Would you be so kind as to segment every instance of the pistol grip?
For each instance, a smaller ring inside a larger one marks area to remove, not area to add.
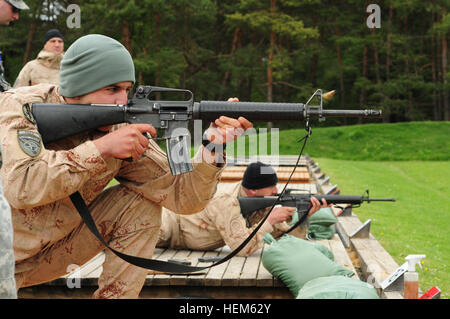
[[[131,163],[132,161],[133,163],[133,159],[132,157],[128,157],[128,158],[121,159],[123,160]],[[145,132],[143,132],[142,135],[148,139],[151,139],[151,135],[150,137],[149,134]]]

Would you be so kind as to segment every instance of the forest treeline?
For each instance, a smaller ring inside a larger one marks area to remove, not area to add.
[[[374,107],[383,109],[383,122],[435,120],[450,120],[449,92],[450,88],[450,76],[448,70],[448,44],[450,28],[449,0],[426,1],[418,0],[379,1],[283,0],[88,0],[26,0],[31,10],[21,12],[20,20],[11,27],[0,28],[0,47],[5,57],[6,77],[12,84],[24,63],[35,58],[42,48],[45,32],[54,27],[64,33],[66,48],[78,38],[86,34],[98,33],[110,36],[120,41],[131,53],[135,63],[137,83],[141,84],[189,89],[193,91],[196,99],[222,100],[235,95],[242,100],[278,102],[306,102],[316,89],[337,90],[335,97],[326,104],[326,108],[351,109]],[[341,124],[350,124],[349,120],[341,119]],[[369,10],[371,4],[376,4],[375,9]]]

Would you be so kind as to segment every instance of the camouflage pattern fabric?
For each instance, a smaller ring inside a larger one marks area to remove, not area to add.
[[[14,230],[15,281],[18,289],[50,281],[70,272],[73,265],[81,266],[105,248],[85,226],[68,197],[76,191],[80,192],[103,236],[111,247],[126,254],[147,258],[151,258],[158,236],[162,205],[180,214],[193,214],[203,209],[214,194],[223,169],[203,161],[201,148],[193,159],[193,172],[174,177],[170,172],[167,156],[153,140],[140,158],[131,163],[113,158],[103,159],[93,141],[107,133],[94,130],[43,145],[39,133],[26,105],[34,103],[65,103],[57,85],[40,84],[8,90],[0,95],[0,140],[3,150],[3,165],[0,172],[4,184],[5,196],[10,204]],[[147,270],[129,264],[106,250],[103,269],[98,281],[98,289],[92,297],[99,298],[137,298],[146,278]],[[105,189],[113,177],[119,182],[119,186]],[[119,129],[119,124],[112,129]]]
[[[11,217],[11,210],[9,205],[3,194],[3,186],[0,179],[0,299],[8,299],[17,298],[16,284],[14,277],[14,263],[13,240],[13,231]]]

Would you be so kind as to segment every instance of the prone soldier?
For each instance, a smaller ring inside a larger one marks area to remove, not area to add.
[[[218,191],[205,209],[198,213],[191,215],[177,215],[167,209],[163,208],[162,223],[157,247],[167,247],[179,249],[212,250],[228,245],[232,250],[236,249],[255,229],[259,220],[268,213],[269,208],[256,212],[246,220],[242,215],[237,197],[272,196],[278,193],[277,186],[278,178],[274,169],[268,165],[260,162],[250,163],[245,171],[241,182],[236,183],[226,190]],[[284,206],[274,208],[266,220],[251,241],[237,254],[241,256],[248,256],[264,246],[263,238],[265,234],[270,233],[276,236],[287,231],[290,227],[287,223],[292,217],[296,208]],[[316,198],[311,198],[311,207],[307,215],[311,216],[321,208],[327,207],[326,201],[321,204]],[[298,236],[306,235],[304,226]]]

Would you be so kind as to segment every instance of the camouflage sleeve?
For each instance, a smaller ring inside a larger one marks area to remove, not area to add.
[[[15,263],[13,247],[13,231],[11,217],[11,210],[9,205],[3,195],[3,187],[0,178],[0,299],[10,299],[17,298],[16,284],[15,282],[14,273]]]
[[[214,223],[219,231],[226,244],[233,250],[237,248],[254,230],[258,224],[256,224],[249,228],[247,225],[246,221],[240,212],[240,208],[236,198],[232,198],[231,196],[222,196],[214,198],[214,201],[209,204],[205,210],[207,214]],[[264,246],[263,239],[264,235],[273,231],[273,226],[266,220],[256,234],[250,241],[238,254],[238,256],[247,256],[252,254],[256,251]]]
[[[30,86],[31,84],[31,67],[30,63],[27,63],[22,69],[19,74],[14,84],[14,88],[26,86]]]
[[[174,176],[170,172],[167,156],[159,147],[156,143],[151,142],[149,148],[139,160],[134,163],[125,163],[116,179],[122,184],[128,188],[138,193],[157,204],[166,208],[177,214],[192,214],[200,211],[206,206],[215,193],[223,169],[202,161],[201,147],[195,157],[191,160],[194,168],[192,172]]]
[[[3,151],[3,166],[1,170],[1,175],[4,185],[5,196],[13,208],[24,209],[44,205],[65,198],[77,190],[93,176],[106,169],[106,164],[93,142],[89,141],[66,151],[56,151],[44,149],[40,135],[35,126],[24,114],[22,102],[19,97],[12,97],[12,93],[3,93],[0,97],[0,139]],[[36,87],[30,87],[31,91]]]

